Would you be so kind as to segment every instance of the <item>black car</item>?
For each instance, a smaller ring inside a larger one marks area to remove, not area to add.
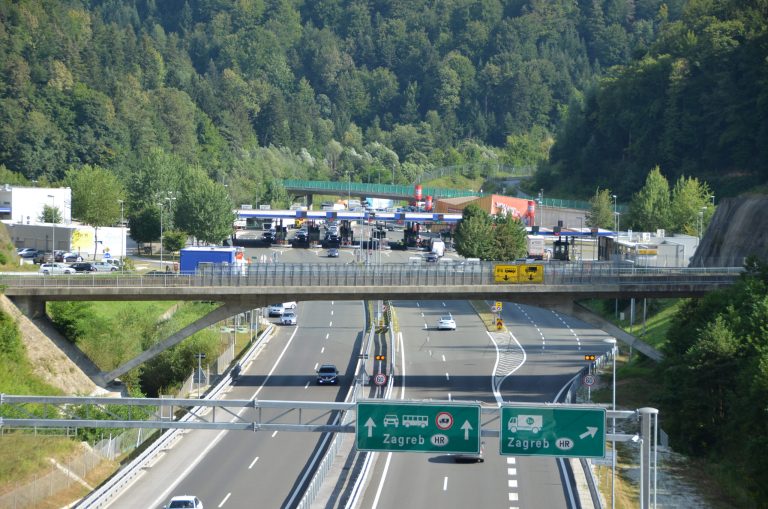
[[[89,262],[75,262],[69,266],[77,272],[96,272],[97,268],[93,264]]]
[[[317,384],[338,384],[338,370],[335,365],[331,364],[323,364],[317,371]]]
[[[262,241],[271,244],[275,242],[275,233],[271,231],[267,231],[262,234]]]
[[[17,254],[22,258],[34,258],[32,259],[39,257],[42,253],[36,249],[32,248],[23,248],[19,250],[18,250]]]

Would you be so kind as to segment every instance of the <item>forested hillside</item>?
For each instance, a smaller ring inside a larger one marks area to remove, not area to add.
[[[412,182],[429,168],[474,163],[532,165],[546,158],[555,131],[571,103],[577,103],[604,68],[629,62],[648,51],[664,24],[682,14],[683,0],[464,0],[429,2],[422,0],[227,1],[133,0],[4,0],[0,2],[0,164],[32,181],[60,181],[68,167],[88,164],[115,170],[126,183],[152,149],[170,154],[181,164],[201,166],[215,182],[228,183],[235,203],[257,201],[269,192],[264,183],[273,177],[340,178],[348,174],[354,180]]]
[[[641,186],[646,172],[657,165],[671,182],[682,176],[694,176],[709,183],[717,196],[731,196],[768,183],[768,31],[768,8],[763,0],[728,0],[724,1],[690,0],[680,20],[664,19],[659,28],[659,36],[646,53],[629,65],[611,68],[581,102],[571,104],[567,121],[562,127],[552,151],[550,164],[539,175],[539,186],[592,194],[597,185],[614,190],[626,200]]]

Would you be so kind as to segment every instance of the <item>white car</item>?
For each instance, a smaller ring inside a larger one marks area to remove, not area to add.
[[[176,496],[171,499],[168,505],[165,506],[165,509],[204,509],[202,501],[195,496],[183,495],[185,496]]]
[[[437,325],[438,330],[456,330],[456,323],[451,315],[444,315],[439,318]]]
[[[54,274],[73,274],[76,272],[75,269],[69,266],[62,263],[42,263],[38,271],[41,274],[47,275]]]
[[[297,304],[294,300],[293,302],[288,302],[273,304],[268,307],[268,316],[282,316],[285,311],[289,309],[296,309]]]
[[[282,315],[279,322],[283,325],[297,325],[297,317],[296,313],[292,310],[286,310]]]

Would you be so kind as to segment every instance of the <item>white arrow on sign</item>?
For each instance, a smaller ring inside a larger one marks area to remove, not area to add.
[[[581,439],[587,438],[585,437],[589,436],[593,438],[594,438],[598,429],[597,427],[586,427],[587,431],[578,436]]]
[[[464,432],[465,440],[469,440],[469,431],[473,429],[473,428],[467,419],[464,424],[463,424],[461,428]]]
[[[374,427],[376,427],[375,423],[371,417],[369,417],[364,426],[368,428],[368,433],[367,437],[372,437],[372,431]]]

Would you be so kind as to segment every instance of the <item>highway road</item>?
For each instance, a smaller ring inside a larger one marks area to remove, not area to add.
[[[607,335],[586,325],[542,309],[506,303],[502,315],[512,333],[486,333],[483,324],[468,303],[456,301],[394,302],[403,337],[400,353],[396,357],[399,374],[392,399],[469,400],[495,404],[499,401],[534,402],[553,401],[560,390],[584,364],[583,353],[601,353],[610,347],[601,341]],[[573,495],[563,488],[562,475],[554,458],[500,457],[498,439],[484,438],[485,463],[455,464],[450,456],[419,453],[378,453],[371,480],[359,507],[372,508],[421,507],[431,506],[451,508],[458,507],[508,508],[527,507],[570,507],[569,501]],[[458,331],[438,331],[434,328],[437,317],[449,311],[457,321]],[[498,420],[483,423],[484,427],[498,428]]]
[[[469,303],[462,301],[394,302],[403,339],[396,350],[397,375],[393,399],[423,399],[477,401],[493,406],[500,401],[537,402],[552,401],[563,386],[584,364],[584,353],[600,354],[611,347],[603,342],[604,332],[547,310],[504,303],[503,317],[511,333],[488,333]],[[161,507],[174,494],[195,494],[211,508],[291,507],[293,490],[306,473],[305,467],[316,452],[321,435],[310,433],[260,433],[190,431],[110,507],[118,508]],[[450,456],[418,453],[379,454],[359,508],[419,507],[438,504],[442,507],[569,507],[560,472],[555,459],[499,456],[498,439],[484,438],[485,463],[456,465]],[[226,397],[234,399],[257,397],[261,399],[343,401],[348,391],[364,324],[362,302],[299,302],[299,327],[281,327]],[[342,250],[339,258],[327,259],[323,249],[304,250],[275,247],[268,249],[247,249],[247,256],[273,256],[283,262],[318,261],[346,264],[354,259],[353,250]],[[316,387],[313,372],[320,362],[335,362],[344,376],[340,387]],[[436,331],[437,317],[449,311],[457,321],[458,331]],[[384,261],[402,262],[414,253],[384,251]],[[482,425],[498,428],[498,419],[492,419]]]
[[[316,433],[187,431],[185,436],[110,506],[116,509],[153,508],[162,507],[172,495],[193,494],[202,499],[206,506],[230,509],[252,509],[256,503],[263,507],[289,507],[294,488],[304,475],[307,463],[316,454],[321,435]],[[255,397],[266,400],[344,401],[350,385],[364,326],[364,309],[362,302],[308,302],[299,304],[297,311],[300,324],[296,327],[281,327],[254,361],[249,365],[227,395],[228,399],[247,399]],[[314,373],[318,363],[336,363],[342,375],[340,386],[316,386]]]

